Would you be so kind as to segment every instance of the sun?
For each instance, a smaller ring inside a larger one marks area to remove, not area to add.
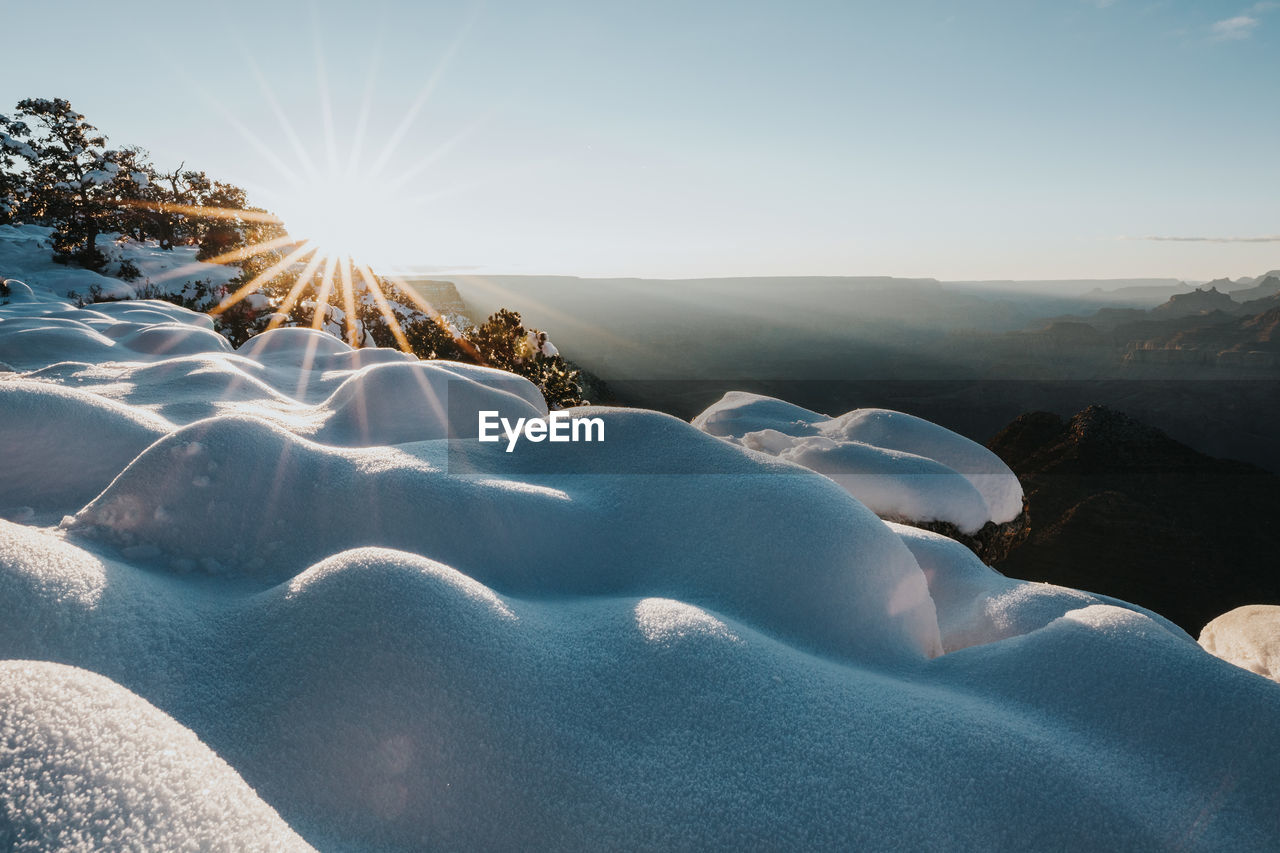
[[[271,287],[269,331],[289,322],[290,312],[299,304],[313,309],[311,327],[318,330],[338,323],[353,348],[366,344],[358,330],[360,313],[372,309],[382,316],[401,351],[413,352],[396,310],[408,308],[408,319],[413,322],[425,316],[441,323],[458,344],[482,365],[484,360],[413,286],[393,273],[396,262],[421,251],[421,245],[405,246],[404,225],[421,218],[421,208],[441,195],[408,190],[473,129],[464,127],[443,144],[417,153],[408,165],[393,159],[401,145],[412,139],[412,129],[461,40],[461,34],[424,83],[418,95],[403,107],[393,131],[375,135],[368,128],[375,89],[376,56],[372,59],[361,106],[352,112],[335,110],[329,96],[325,54],[317,40],[314,49],[323,133],[316,137],[295,128],[250,56],[248,61],[283,132],[287,145],[269,145],[228,111],[225,118],[268,163],[279,183],[257,187],[272,211],[136,202],[129,203],[193,217],[263,223],[272,235],[204,261],[217,264],[241,263],[257,256],[271,259],[268,267],[260,260],[253,266],[257,273],[222,298],[210,313],[220,315],[279,279],[291,284],[284,297]],[[348,146],[339,144],[337,127],[352,129]],[[321,142],[323,146],[309,147],[303,139]],[[336,310],[313,310],[331,304]],[[395,307],[387,297],[397,296]]]
[[[387,226],[407,220],[411,213],[399,201],[401,195],[393,185],[375,176],[340,171],[309,176],[305,185],[291,189],[288,195],[282,196],[277,207],[290,236],[306,243],[324,256],[347,259],[379,269],[387,268],[402,251],[392,235],[395,229]]]
[[[271,252],[278,259],[220,301],[209,313],[218,316],[284,275],[297,273],[287,295],[273,300],[273,313],[266,330],[283,326],[294,306],[313,298],[315,305],[329,305],[331,296],[339,303],[343,318],[358,317],[357,305],[371,303],[383,318],[401,351],[414,352],[387,296],[383,278],[421,314],[438,320],[441,314],[408,283],[388,271],[376,275],[370,262],[378,262],[393,245],[384,226],[389,217],[404,215],[393,186],[369,176],[357,179],[350,171],[327,176],[311,174],[316,180],[298,185],[290,203],[292,222],[266,211],[134,201],[130,204],[198,218],[252,221],[287,228],[287,233],[249,244],[203,262],[228,265]],[[362,346],[356,322],[343,322],[348,342],[352,347]],[[312,329],[322,329],[331,312],[313,311]],[[188,271],[177,267],[172,274]],[[459,340],[468,352],[473,348]]]

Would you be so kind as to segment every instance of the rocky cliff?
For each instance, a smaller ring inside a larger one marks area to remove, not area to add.
[[[1212,618],[1242,604],[1280,602],[1280,477],[1247,464],[1208,457],[1116,411],[1094,405],[1066,420],[1045,411],[1022,415],[988,444],[1018,475],[1027,493],[1031,525],[1030,537],[995,566],[1006,575],[1077,587],[1118,597],[1155,610],[1194,634]]]

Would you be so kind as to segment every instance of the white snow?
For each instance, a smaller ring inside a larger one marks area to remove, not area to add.
[[[100,238],[98,246],[108,257],[107,272],[114,271],[122,261],[132,262],[142,275],[132,284],[110,276],[53,262],[50,242],[51,228],[33,225],[12,226],[0,225],[0,279],[14,279],[46,292],[42,298],[63,297],[71,290],[87,298],[93,285],[102,288],[102,296],[125,298],[135,297],[140,287],[150,284],[170,293],[180,293],[200,280],[211,286],[225,285],[239,274],[239,268],[195,261],[196,247],[182,246],[165,251],[152,241],[139,242],[126,239],[111,241],[108,234]]]
[[[997,456],[977,443],[937,425],[914,416],[882,409],[860,409],[832,418],[779,400],[745,392],[730,392],[694,419],[693,425],[710,434],[825,474],[883,518],[899,521],[948,521],[965,533],[974,533],[988,522],[1002,523],[1014,520],[1023,510],[1023,493],[1017,478]]]
[[[1248,605],[1237,608],[1214,619],[1201,630],[1199,642],[1209,653],[1274,681],[1280,681],[1280,605]]]
[[[24,849],[280,849],[309,843],[320,849],[1268,849],[1280,810],[1280,686],[1216,659],[1160,617],[1101,596],[1001,577],[951,539],[882,521],[847,488],[802,466],[872,475],[895,511],[952,513],[981,500],[986,520],[1007,516],[1017,480],[947,431],[898,414],[866,409],[835,420],[768,398],[731,396],[691,425],[652,411],[586,408],[608,424],[603,444],[522,444],[515,453],[473,440],[480,407],[533,418],[549,415],[537,389],[523,379],[483,368],[415,361],[390,350],[357,350],[311,330],[277,329],[229,352],[198,315],[156,302],[74,308],[38,282],[0,308],[0,358],[17,368],[0,378],[0,526],[0,839]]]
[[[234,770],[199,741],[194,734],[139,697],[100,675],[56,663],[0,660],[0,811],[0,837],[8,851],[60,851],[84,853],[110,850],[221,851],[302,851],[312,849],[254,794]]]
[[[1006,577],[985,564],[967,547],[942,535],[901,524],[887,523],[909,548],[924,574],[937,609],[940,633],[944,650],[948,652],[1028,634],[1044,627],[1073,611],[1095,605],[1113,605],[1143,614],[1174,635],[1185,636],[1174,624],[1147,610],[1110,597],[1042,583],[1033,583]]]

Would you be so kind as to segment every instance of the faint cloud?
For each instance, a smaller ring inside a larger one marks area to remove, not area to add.
[[[1135,238],[1146,241],[1169,242],[1198,242],[1221,243],[1263,243],[1280,242],[1280,235],[1267,235],[1265,236],[1227,236],[1223,237],[1201,236],[1150,236]]]
[[[1099,9],[1105,9],[1115,4],[1118,0],[1084,0]]]
[[[1250,15],[1241,15],[1218,21],[1211,26],[1211,31],[1215,40],[1241,40],[1249,38],[1260,23],[1259,19]]]
[[[1261,0],[1261,2],[1256,2],[1237,16],[1220,20],[1211,25],[1210,30],[1214,39],[1219,41],[1240,40],[1250,38],[1261,22],[1258,16],[1275,10],[1280,9],[1280,3],[1275,0]]]

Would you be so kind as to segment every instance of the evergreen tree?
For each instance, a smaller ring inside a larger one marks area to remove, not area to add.
[[[30,136],[29,127],[23,122],[0,115],[0,225],[18,220],[20,208],[29,196],[26,174],[19,168],[35,156],[35,152],[25,140]]]
[[[520,314],[506,309],[500,309],[474,330],[468,337],[484,364],[504,370],[515,372],[515,368],[532,353],[527,344],[527,337]]]
[[[96,239],[102,228],[109,201],[116,193],[112,187],[121,171],[121,153],[105,149],[107,139],[64,99],[25,99],[17,105],[17,114],[42,131],[32,136],[25,150],[18,152],[28,163],[31,213],[37,218],[54,226],[53,244],[56,258],[96,269],[105,264],[105,258],[96,246]]]
[[[538,386],[550,407],[569,407],[583,403],[578,371],[572,370],[560,355],[547,355],[531,342],[530,337],[546,340],[537,330],[526,330],[519,313],[502,308],[466,336],[484,364],[523,376]]]
[[[412,351],[421,358],[457,361],[475,361],[466,352],[452,331],[438,318],[424,317],[401,324]]]

